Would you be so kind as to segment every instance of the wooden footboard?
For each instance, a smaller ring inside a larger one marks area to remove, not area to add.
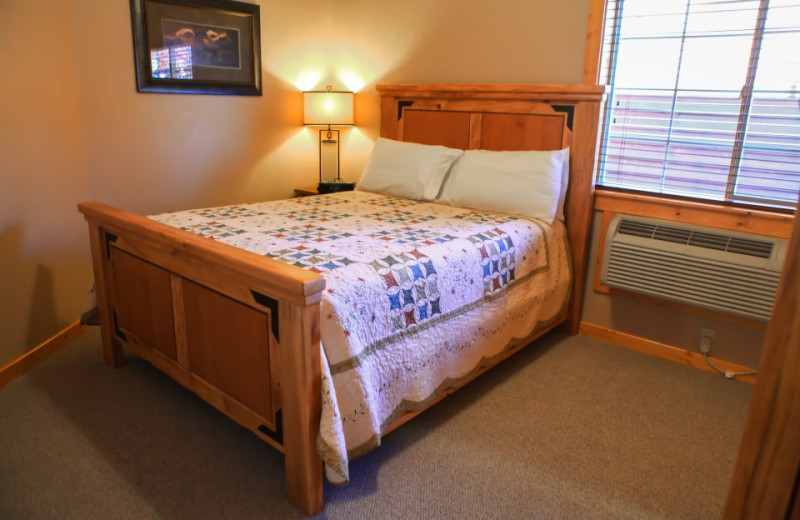
[[[310,516],[322,509],[322,464],[315,446],[321,417],[319,303],[325,284],[323,276],[98,203],[91,202],[78,205],[88,222],[101,323],[103,349],[106,362],[115,367],[124,363],[123,344],[285,454],[288,500]]]

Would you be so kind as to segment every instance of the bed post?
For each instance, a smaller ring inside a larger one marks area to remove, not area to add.
[[[597,152],[599,116],[603,96],[602,89],[597,97],[576,101],[575,106],[575,120],[572,132],[570,176],[565,213],[568,234],[573,261],[573,288],[566,321],[562,327],[564,332],[573,335],[578,333],[581,317],[584,289],[588,267],[589,248],[593,215],[595,184],[595,164]]]
[[[288,501],[310,516],[320,512],[323,506],[322,483],[322,462],[316,447],[316,443],[320,425],[321,404],[320,321],[319,302],[306,306],[281,300],[278,307],[281,336],[279,344],[279,356],[281,371],[281,384],[283,419],[283,431],[287,495]]]
[[[124,364],[125,360],[122,344],[114,335],[112,326],[113,312],[106,282],[107,266],[107,257],[106,253],[108,246],[109,236],[99,225],[96,221],[87,218],[89,229],[91,251],[94,277],[95,281],[98,311],[101,324],[101,337],[104,360],[111,366],[116,368]]]

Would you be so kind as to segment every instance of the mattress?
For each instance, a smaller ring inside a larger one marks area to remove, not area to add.
[[[571,273],[565,226],[558,220],[551,225],[535,220],[357,191],[302,198],[186,211],[152,216],[155,220],[321,274],[327,280],[321,303],[322,414],[318,444],[329,481],[341,483],[349,481],[348,462],[379,445],[382,433],[404,413],[425,408],[444,391],[464,384],[478,371],[499,361],[517,341],[554,322],[562,313],[570,291]]]

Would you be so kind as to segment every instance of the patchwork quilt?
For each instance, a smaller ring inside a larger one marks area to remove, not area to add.
[[[551,226],[536,220],[356,191],[293,199],[195,210],[151,216],[155,220],[324,275],[326,286],[321,304],[322,374],[323,408],[318,446],[330,482],[348,482],[348,461],[379,445],[383,433],[400,415],[426,407],[445,390],[465,384],[476,371],[495,363],[519,340],[555,321],[564,308],[571,284],[569,258],[563,223],[557,221]]]

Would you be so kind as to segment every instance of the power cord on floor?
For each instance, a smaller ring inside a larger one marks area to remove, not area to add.
[[[707,364],[712,368],[722,374],[728,379],[733,379],[738,376],[753,375],[758,373],[758,370],[745,371],[741,372],[736,372],[722,369],[714,363],[708,355],[711,349],[711,345],[713,337],[713,334],[707,335],[704,334],[701,338],[699,348]],[[706,332],[704,328],[704,333]]]
[[[715,364],[708,355],[704,351],[703,356],[707,364],[711,367],[724,375],[728,379],[733,379],[738,376],[753,375],[758,373],[758,370],[745,371],[741,372],[736,372],[722,369]]]

